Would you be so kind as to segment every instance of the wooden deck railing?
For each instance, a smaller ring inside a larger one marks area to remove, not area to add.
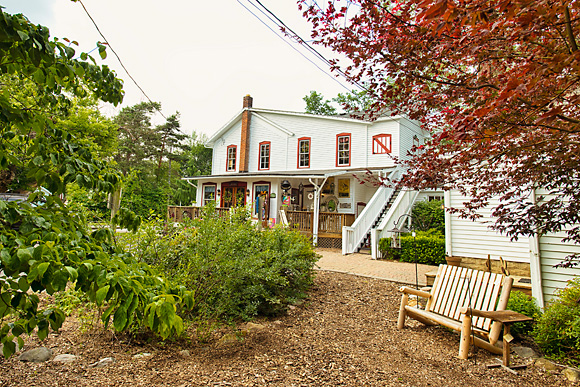
[[[184,206],[168,206],[168,215],[170,220],[178,222],[182,221],[185,218],[193,219],[201,217],[202,207]],[[219,216],[223,216],[229,212],[229,208],[216,208],[217,213],[218,211]]]
[[[319,220],[319,233],[328,234],[335,234],[342,235],[342,226],[351,226],[355,219],[355,214],[342,214],[321,212]],[[286,214],[290,227],[305,232],[312,233],[313,229],[313,212],[305,211],[286,211]]]
[[[321,212],[319,220],[319,234],[331,234],[342,235],[342,227],[352,225],[355,219],[355,214],[344,214]],[[313,219],[314,213],[310,211],[286,211],[288,222],[291,228],[311,234],[313,230]],[[179,222],[186,218],[194,219],[201,216],[202,207],[182,206],[168,206],[168,215],[170,220]],[[229,212],[229,208],[215,208],[221,217]]]

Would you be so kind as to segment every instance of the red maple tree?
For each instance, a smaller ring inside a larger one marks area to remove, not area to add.
[[[494,228],[513,238],[566,230],[566,242],[580,243],[580,54],[577,37],[580,32],[580,6],[578,1],[550,0],[402,0],[380,1],[363,0],[331,1],[321,7],[315,2],[303,0],[298,4],[313,26],[312,36],[316,42],[346,56],[351,63],[334,60],[335,69],[341,69],[351,80],[368,85],[368,93],[377,100],[372,110],[377,114],[385,110],[419,120],[432,135],[432,140],[413,150],[410,160],[401,162],[411,168],[401,183],[418,189],[435,187],[457,189],[467,196],[465,208],[453,210],[477,219],[477,210],[489,204],[490,198],[499,197],[502,202],[493,208]],[[562,265],[576,265],[578,256],[571,255]]]

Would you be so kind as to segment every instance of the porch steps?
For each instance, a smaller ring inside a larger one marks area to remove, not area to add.
[[[400,188],[396,188],[392,195],[390,197],[385,206],[384,206],[372,225],[371,229],[375,228],[379,224],[380,224],[388,210],[389,210],[395,201],[399,194],[401,190]],[[369,230],[363,240],[357,248],[355,252],[361,252],[361,250],[367,248],[368,248],[370,252],[370,230]]]

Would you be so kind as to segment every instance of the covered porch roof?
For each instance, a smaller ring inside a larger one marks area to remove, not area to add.
[[[252,172],[236,173],[217,175],[207,175],[199,176],[183,177],[182,180],[190,181],[194,180],[201,181],[211,180],[252,179],[258,178],[262,179],[291,178],[302,178],[306,179],[313,178],[325,178],[334,176],[338,176],[346,174],[354,174],[358,175],[371,173],[372,174],[377,174],[382,171],[388,172],[394,169],[394,168],[380,168],[352,169],[330,170],[319,170],[297,171],[265,172]]]

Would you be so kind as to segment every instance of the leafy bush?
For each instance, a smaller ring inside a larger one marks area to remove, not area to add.
[[[543,315],[539,319],[534,329],[533,334],[534,339],[547,356],[576,365],[580,363],[580,278],[576,278],[569,282],[566,288],[557,291],[557,298],[548,304]]]
[[[507,305],[507,310],[512,310],[533,318],[536,322],[540,318],[541,312],[534,298],[519,291],[512,291]],[[530,335],[534,326],[534,322],[530,321],[531,322],[521,322],[513,324],[511,330],[512,333],[519,336],[524,335]]]
[[[445,263],[445,240],[442,234],[438,230],[434,230],[426,231],[418,231],[415,238],[410,234],[403,234],[400,238],[401,248],[397,249],[391,248],[391,238],[382,238],[379,242],[379,248],[384,258],[396,259],[405,262],[415,262],[415,258],[418,263],[436,265]]]
[[[189,223],[174,225],[165,232],[155,222],[147,223],[138,241],[126,242],[133,245],[136,254],[144,261],[157,266],[159,270],[170,275],[176,281],[195,293],[195,318],[209,319],[213,318],[250,320],[257,315],[273,315],[285,310],[287,306],[306,296],[306,292],[312,283],[314,262],[318,259],[310,242],[297,232],[281,227],[276,227],[270,230],[259,231],[250,219],[248,212],[242,208],[232,210],[229,216],[220,217],[212,206],[207,206],[202,213],[203,219],[194,220]]]
[[[428,231],[432,229],[436,229],[443,234],[445,233],[445,213],[443,201],[437,200],[431,201],[420,201],[415,204],[412,210],[412,221],[414,229],[418,231]]]

